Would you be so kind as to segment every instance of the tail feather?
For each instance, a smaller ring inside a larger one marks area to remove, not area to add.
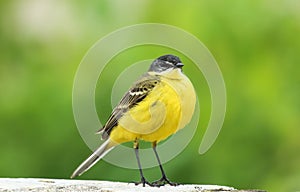
[[[71,176],[71,178],[75,178],[75,177],[79,176],[85,172],[98,162],[101,159],[111,150],[113,149],[116,144],[109,139],[103,143],[99,148],[95,150],[93,154],[91,155],[82,163],[80,165],[73,173]]]

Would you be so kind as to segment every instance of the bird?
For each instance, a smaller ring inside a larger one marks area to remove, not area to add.
[[[101,139],[105,140],[103,144],[98,148],[83,162],[79,166],[70,177],[73,178],[79,176],[88,170],[116,146],[126,142],[132,142],[136,157],[140,175],[140,181],[135,183],[137,186],[139,184],[159,187],[168,184],[174,186],[179,185],[169,180],[163,168],[156,148],[159,142],[164,140],[186,126],[190,122],[194,112],[196,101],[196,94],[192,83],[188,77],[184,74],[182,69],[184,65],[181,61],[179,57],[171,54],[167,54],[156,58],[151,64],[147,72],[142,75],[138,79],[129,89],[124,95],[112,112],[104,126],[96,133],[102,134]],[[139,156],[139,141],[152,142],[152,147],[160,169],[162,176],[159,180],[152,182],[147,181],[144,176]]]

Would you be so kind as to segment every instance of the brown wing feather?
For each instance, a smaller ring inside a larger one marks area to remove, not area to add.
[[[158,83],[159,81],[159,77],[155,76],[151,76],[147,73],[141,77],[134,86],[132,86],[129,90],[122,98],[119,103],[114,109],[107,122],[97,133],[99,133],[103,132],[102,135],[102,139],[107,139],[111,133],[112,129],[118,125],[118,121],[123,115],[125,113],[130,109],[135,106],[143,100],[152,90]]]

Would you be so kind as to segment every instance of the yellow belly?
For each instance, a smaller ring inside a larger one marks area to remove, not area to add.
[[[185,81],[181,80],[176,80],[162,79],[161,83],[155,87],[152,91],[143,101],[133,108],[120,119],[118,126],[113,129],[109,138],[118,143],[121,143],[131,141],[138,139],[144,140],[150,142],[158,142],[165,139],[186,125],[191,120],[195,105],[195,95],[193,87],[190,81],[186,77]]]

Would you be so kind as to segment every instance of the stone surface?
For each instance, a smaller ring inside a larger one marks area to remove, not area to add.
[[[150,186],[142,187],[141,185],[137,186],[131,183],[126,183],[105,181],[83,180],[52,179],[32,178],[0,178],[0,192],[6,192],[10,191],[14,192],[18,191],[31,192],[35,191],[42,192],[70,192],[77,191],[88,192],[92,191],[103,192],[222,192],[226,192],[230,191],[235,192],[239,191],[231,187],[212,185],[193,185],[195,184],[180,185],[175,187],[167,185],[159,188],[155,187],[148,187]],[[248,190],[242,190],[242,191],[246,192]]]

